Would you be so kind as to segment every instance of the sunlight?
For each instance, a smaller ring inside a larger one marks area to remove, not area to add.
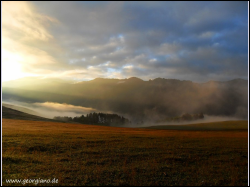
[[[26,74],[22,72],[22,67],[20,63],[20,62],[24,60],[23,57],[18,54],[13,53],[4,49],[2,49],[2,80],[3,82],[16,79],[21,78],[26,76]]]

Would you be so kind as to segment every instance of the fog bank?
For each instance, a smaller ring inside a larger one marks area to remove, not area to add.
[[[132,123],[126,126],[127,127],[145,127],[158,126],[175,125],[181,125],[196,124],[203,123],[216,122],[227,121],[231,121],[246,120],[243,118],[232,117],[222,116],[216,116],[204,115],[204,119],[200,119],[196,120],[181,122],[170,122],[156,123],[152,121],[147,121],[143,123],[139,124],[136,124]]]

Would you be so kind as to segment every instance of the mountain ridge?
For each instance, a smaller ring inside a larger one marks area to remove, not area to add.
[[[28,102],[53,102],[64,103],[94,108],[101,111],[111,111],[118,114],[124,115],[129,118],[144,119],[155,119],[165,117],[173,117],[178,116],[184,113],[198,113],[202,112],[207,115],[237,116],[247,118],[248,114],[248,80],[240,79],[235,79],[223,82],[219,81],[210,81],[203,83],[197,83],[185,80],[158,78],[151,80],[145,81],[135,77],[127,79],[113,79],[99,78],[89,81],[84,81],[76,84],[64,83],[41,85],[36,79],[33,84],[19,88],[3,87],[3,91],[2,96],[4,100],[11,99]]]
[[[114,78],[103,78],[99,77],[92,80],[84,81],[79,81],[75,83],[74,81],[70,80],[66,80],[58,78],[50,78],[32,77],[23,77],[23,78],[7,81],[3,82],[2,88],[3,87],[12,87],[23,82],[20,81],[27,81],[32,83],[32,85],[34,81],[41,83],[42,82],[54,82],[71,84],[75,84],[87,82],[107,81],[133,81],[148,82],[155,81],[153,82],[162,81],[179,81],[190,82],[200,84],[204,84],[213,82],[214,83],[221,83],[232,82],[236,83],[241,82],[248,82],[248,80],[246,79],[238,78],[232,79],[225,81],[210,80],[205,82],[201,82],[199,83],[194,81],[188,80],[184,80],[168,78],[161,78],[159,77],[154,79],[144,80],[137,77],[131,77],[122,79]]]

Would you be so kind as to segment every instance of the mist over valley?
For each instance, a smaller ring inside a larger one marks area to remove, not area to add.
[[[173,79],[169,79],[159,78],[147,81],[142,80],[136,77],[132,77],[127,79],[111,79],[99,78],[89,81],[84,81],[76,83],[59,79],[26,78],[4,82],[2,90],[3,90],[2,97],[4,102],[27,107],[39,113],[45,117],[52,118],[55,116],[67,116],[72,117],[84,115],[93,112],[115,113],[129,119],[136,125],[151,123],[171,117],[175,117],[180,116],[186,113],[191,114],[195,114],[202,113],[206,116],[204,120],[211,120],[214,115],[214,119],[223,118],[247,119],[248,113],[247,103],[248,99],[247,93],[248,89],[247,80],[237,79],[223,82],[215,81],[211,81],[203,83],[198,83]]]

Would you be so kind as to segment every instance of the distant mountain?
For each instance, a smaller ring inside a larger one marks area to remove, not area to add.
[[[185,113],[193,114],[202,112],[207,115],[213,115],[234,116],[242,118],[247,118],[248,114],[248,80],[236,79],[229,81],[211,81],[204,83],[195,83],[191,81],[171,79],[157,78],[153,80],[145,81],[135,77],[127,79],[113,79],[97,78],[93,80],[75,83],[54,79],[42,80],[32,79],[26,80],[30,83],[23,86],[19,80],[13,81],[8,86],[3,85],[2,99],[13,99],[26,102],[53,102],[64,103],[81,106],[94,108],[101,111],[111,111],[130,119],[143,120],[160,119],[168,117],[172,117],[179,116]]]

